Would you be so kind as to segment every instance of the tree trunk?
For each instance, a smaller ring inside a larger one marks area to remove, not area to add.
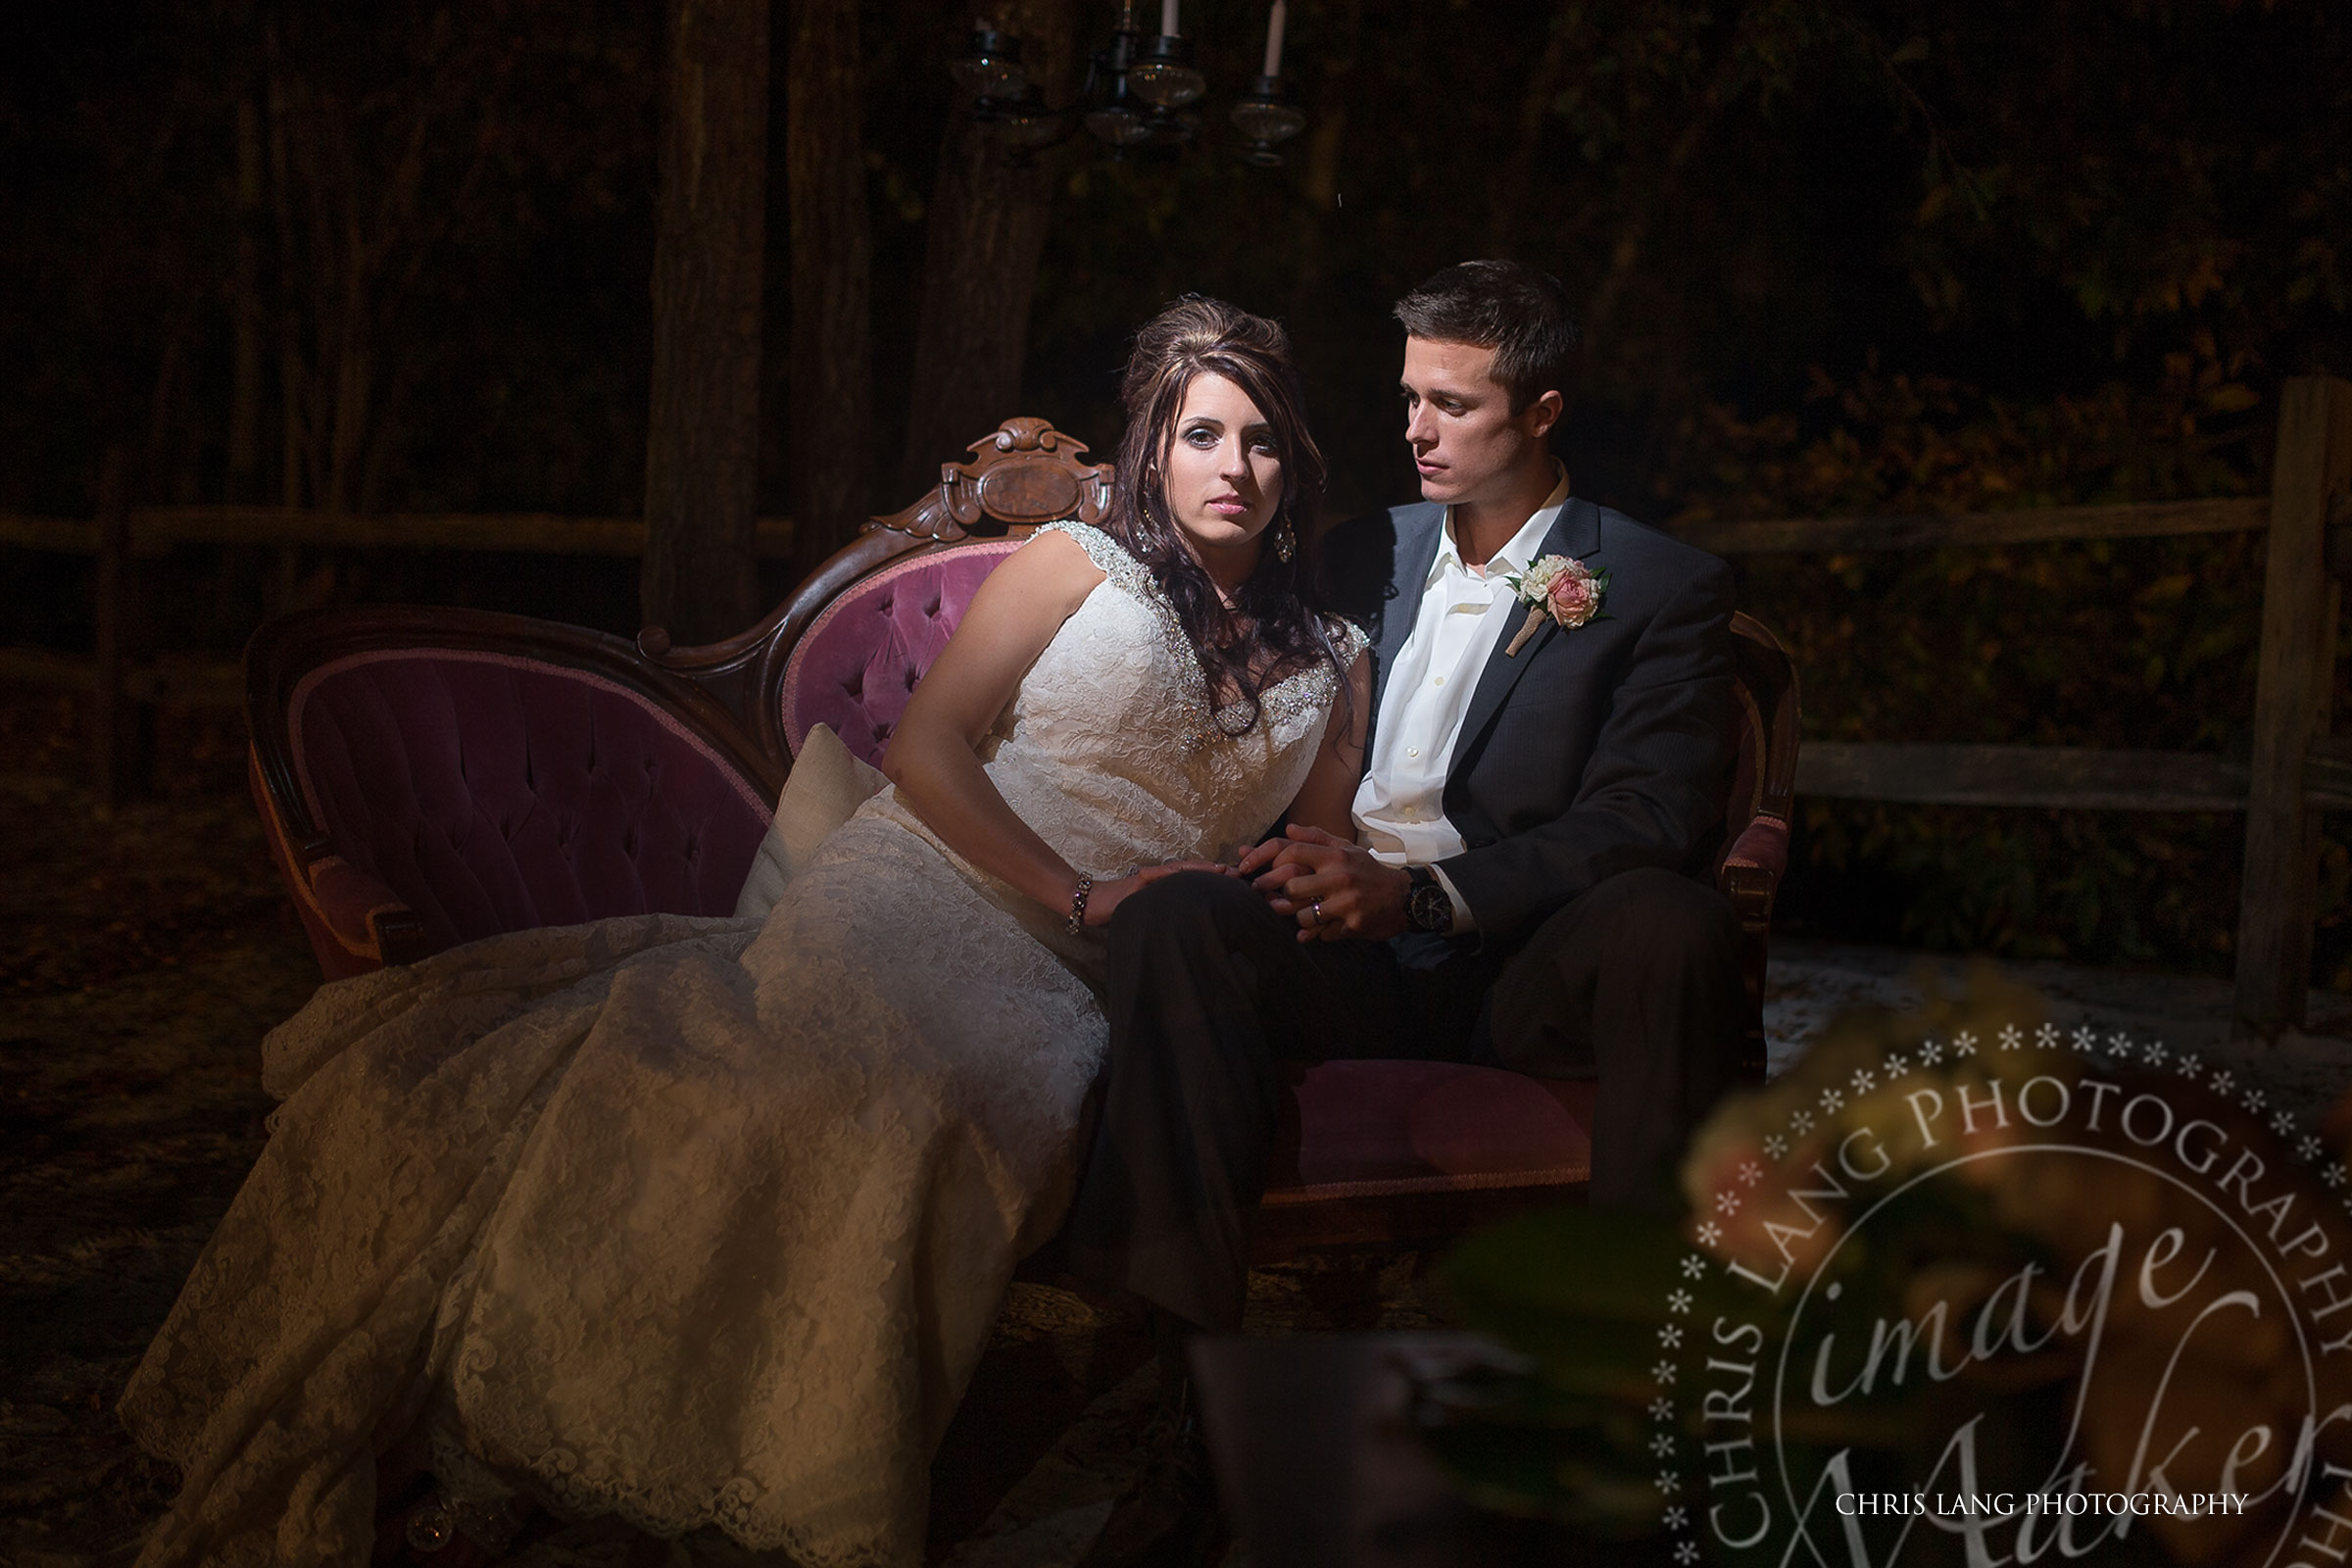
[[[252,504],[262,497],[262,425],[265,363],[265,311],[261,289],[265,183],[262,113],[250,92],[239,99],[237,122],[237,246],[231,295],[233,344],[225,499]]]
[[[929,214],[924,274],[902,479],[910,492],[936,481],[941,462],[956,457],[1017,409],[1032,296],[1050,216],[1052,178],[1041,161],[1015,161],[959,101],[945,130]],[[999,25],[1020,38],[1029,72],[1052,103],[1067,102],[1074,94],[1080,61],[1076,0],[1007,0],[998,8]]]
[[[1489,234],[1487,255],[1511,258],[1520,237],[1535,182],[1538,156],[1545,124],[1567,73],[1571,35],[1584,9],[1573,0],[1565,0],[1549,24],[1546,46],[1531,67],[1518,108],[1516,137],[1507,156],[1494,161],[1494,174],[1489,189]]]
[[[1726,28],[1714,72],[1692,105],[1679,134],[1665,149],[1656,167],[1634,184],[1636,193],[1611,247],[1608,270],[1587,298],[1582,322],[1587,344],[1602,340],[1633,282],[1653,223],[1678,190],[1681,179],[1733,102],[1742,71],[1740,27],[1733,25]]]
[[[1300,170],[1298,188],[1310,217],[1296,228],[1292,298],[1302,302],[1313,298],[1327,285],[1335,243],[1340,244],[1343,159],[1348,149],[1349,100],[1361,55],[1362,0],[1325,5],[1316,24],[1317,48],[1307,108],[1309,127],[1296,156]]]
[[[295,291],[298,250],[293,213],[292,157],[289,142],[287,94],[282,77],[277,37],[273,29],[269,35],[269,140],[271,195],[277,235],[279,378],[281,395],[279,504],[290,509],[303,505],[309,399],[306,373],[300,348],[301,317]],[[288,551],[280,550],[280,579],[289,575]]]
[[[788,14],[792,25],[786,93],[787,170],[792,275],[792,325],[788,452],[797,570],[804,575],[854,537],[867,511],[871,468],[870,250],[862,142],[857,0],[799,0]]]
[[[755,550],[769,31],[767,0],[670,0],[653,279],[653,366],[646,480],[648,538],[640,584],[645,622],[666,627],[679,643],[709,642],[745,628],[758,611]]]

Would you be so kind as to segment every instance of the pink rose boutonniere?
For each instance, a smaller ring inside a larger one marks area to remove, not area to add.
[[[1507,657],[1515,657],[1547,617],[1570,631],[1586,624],[1599,612],[1611,575],[1606,571],[1596,572],[1575,558],[1551,555],[1539,558],[1521,574],[1503,576],[1519,602],[1529,607],[1527,617],[1504,651]]]

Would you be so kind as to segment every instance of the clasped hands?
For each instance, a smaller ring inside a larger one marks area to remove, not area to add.
[[[1359,846],[1314,827],[1293,824],[1283,837],[1256,844],[1235,866],[1200,859],[1177,860],[1141,868],[1127,876],[1094,884],[1086,908],[1085,924],[1105,926],[1124,900],[1152,882],[1181,871],[1200,871],[1249,879],[1274,912],[1298,920],[1300,942],[1356,938],[1384,940],[1405,930],[1409,876],[1403,868],[1384,864]]]
[[[1301,942],[1351,939],[1385,940],[1404,931],[1410,880],[1406,869],[1382,863],[1362,847],[1311,826],[1291,824],[1284,838],[1264,841],[1243,856],[1236,873],[1250,879],[1274,912],[1298,918]]]

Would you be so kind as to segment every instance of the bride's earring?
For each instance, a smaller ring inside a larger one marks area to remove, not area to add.
[[[1290,521],[1286,516],[1278,526],[1273,539],[1273,551],[1278,562],[1286,564],[1292,561],[1295,552],[1296,540]]]

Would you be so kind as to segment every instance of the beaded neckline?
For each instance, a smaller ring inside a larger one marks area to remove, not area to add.
[[[1195,748],[1250,732],[1226,730],[1218,721],[1223,715],[1247,712],[1247,702],[1211,707],[1205,677],[1173,605],[1149,569],[1106,531],[1069,518],[1046,524],[1040,531],[1060,531],[1075,540],[1109,582],[1151,610],[1164,644],[1185,673],[1177,702],[1185,730]],[[1336,684],[1328,663],[1316,662],[1301,668],[1259,693],[1259,718],[1286,718],[1328,702]],[[1366,641],[1359,628],[1343,621],[1342,658],[1351,661]]]

